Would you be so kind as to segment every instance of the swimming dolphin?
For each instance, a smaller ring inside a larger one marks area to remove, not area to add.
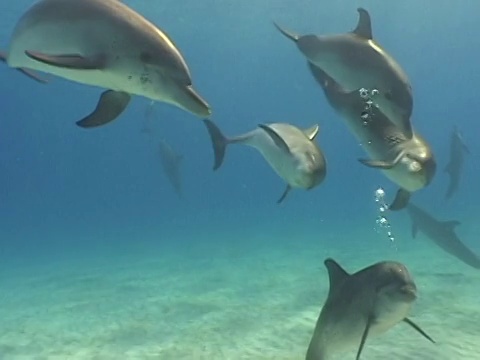
[[[411,193],[429,185],[436,172],[436,162],[430,147],[426,141],[416,132],[410,137],[392,122],[381,110],[370,104],[361,95],[358,91],[349,92],[344,89],[321,69],[308,62],[308,67],[317,82],[322,88],[329,103],[336,112],[340,114],[348,128],[372,159],[360,159],[361,164],[379,169],[392,181],[400,187],[393,202],[389,206],[389,210],[399,210],[405,207],[411,197]]]
[[[417,325],[407,317],[417,296],[417,288],[406,267],[401,263],[390,261],[379,262],[352,274],[347,273],[341,266],[332,259],[327,259],[324,263],[328,271],[330,284],[328,296],[317,321],[314,332],[307,351],[306,360],[328,360],[335,354],[358,348],[356,358],[359,359],[367,338],[380,335],[402,321],[408,324],[433,343],[435,341]]]
[[[352,32],[332,35],[298,35],[286,30],[274,23],[278,30],[288,38],[295,42],[297,46],[309,62],[321,68],[347,91],[355,91],[365,88],[371,90],[379,90],[374,100],[384,114],[402,130],[408,138],[412,136],[410,119],[413,109],[413,98],[411,84],[405,72],[392,56],[385,51],[373,38],[370,15],[364,8],[358,8],[359,18],[358,24]]]
[[[470,152],[464,141],[462,136],[457,127],[455,126],[453,131],[451,135],[450,144],[450,158],[448,163],[445,168],[445,172],[449,174],[450,180],[445,196],[448,200],[458,189],[459,184],[464,161],[464,153],[470,154]]]
[[[480,258],[469,249],[463,243],[458,237],[455,232],[455,227],[461,224],[460,222],[455,220],[447,221],[438,221],[424,210],[411,202],[406,208],[412,222],[412,236],[414,239],[419,231],[423,233],[432,241],[444,251],[452,255],[466,264],[476,269],[480,269]]]
[[[184,59],[170,38],[161,30],[132,9],[118,0],[39,0],[19,20],[14,30],[8,52],[1,57],[11,68],[16,68],[30,76],[34,76],[30,70],[36,70],[52,74],[76,82],[108,89],[101,96],[95,110],[89,115],[76,123],[81,127],[88,128],[103,125],[117,118],[125,109],[130,101],[131,95],[139,95],[147,98],[172,104],[200,117],[208,117],[211,113],[210,106],[193,90],[190,72]]]
[[[173,187],[176,193],[180,198],[183,196],[182,189],[182,181],[181,177],[180,168],[183,158],[183,155],[176,153],[173,149],[164,139],[159,142],[159,152],[162,165],[165,174],[167,178]]]
[[[247,145],[257,149],[277,174],[287,182],[287,187],[277,203],[281,203],[292,188],[312,189],[321,183],[326,175],[326,162],[323,154],[314,140],[320,130],[318,125],[302,130],[292,125],[284,123],[260,124],[258,128],[245,134],[229,138],[224,135],[214,122],[205,118],[204,121],[212,141],[215,159],[214,170],[216,170],[222,165],[227,145],[238,143]]]

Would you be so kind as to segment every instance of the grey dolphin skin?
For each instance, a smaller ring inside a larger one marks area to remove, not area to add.
[[[436,172],[436,162],[430,147],[426,141],[416,132],[410,137],[406,134],[383,114],[377,107],[367,105],[368,100],[363,98],[358,91],[347,92],[327,74],[323,70],[308,62],[309,68],[316,81],[322,88],[327,100],[332,107],[341,117],[351,132],[370,156],[370,160],[360,159],[361,163],[367,166],[379,169],[392,181],[400,187],[393,202],[389,206],[390,210],[401,210],[407,205],[412,193],[429,185]]]
[[[467,247],[463,243],[458,237],[455,232],[455,227],[461,224],[460,222],[455,220],[447,221],[440,221],[435,218],[417,205],[410,203],[406,208],[412,222],[412,236],[414,239],[419,231],[423,233],[434,243],[443,250],[468,265],[476,269],[480,269],[480,258]]]
[[[129,104],[131,95],[137,95],[174,105],[202,118],[210,116],[211,112],[209,105],[194,90],[189,69],[183,57],[171,39],[160,29],[119,0],[39,0],[19,20],[12,35],[8,52],[0,57],[4,61],[11,67],[19,70],[39,81],[43,81],[31,70],[49,73],[75,82],[107,89],[102,94],[94,111],[76,124],[81,127],[90,128],[106,124],[118,117]]]
[[[332,259],[327,259],[324,263],[328,271],[330,286],[328,296],[317,321],[313,335],[306,354],[306,360],[329,360],[335,354],[357,349],[356,360],[359,360],[367,338],[378,336],[402,321],[408,324],[430,341],[435,341],[417,325],[407,317],[417,296],[417,288],[406,267],[401,263],[390,261],[382,261],[365,268],[353,274],[349,274],[336,262]]]
[[[321,68],[347,91],[353,91],[365,88],[371,90],[375,89],[379,91],[374,101],[385,115],[405,133],[408,138],[412,136],[410,119],[413,109],[413,98],[411,84],[406,74],[399,64],[373,39],[370,15],[364,8],[358,8],[359,18],[357,26],[352,32],[340,34],[326,35],[299,35],[288,31],[275,24],[282,34],[294,42],[309,62]]]
[[[162,165],[165,174],[167,178],[173,187],[178,197],[183,197],[182,185],[182,181],[180,169],[183,159],[183,155],[176,153],[173,149],[164,139],[159,142],[159,152]]]
[[[450,139],[450,156],[449,161],[445,168],[445,172],[449,174],[450,179],[448,187],[445,196],[448,199],[450,199],[454,193],[458,190],[461,174],[463,168],[464,160],[464,153],[470,154],[470,152],[464,141],[462,136],[457,127],[455,126],[452,132]]]
[[[326,175],[326,162],[323,154],[315,141],[319,129],[318,125],[302,130],[292,125],[284,123],[260,124],[258,128],[245,134],[229,138],[225,136],[213,121],[207,119],[203,120],[211,137],[215,157],[214,170],[216,170],[222,165],[227,145],[238,143],[250,146],[258,150],[269,164],[280,177],[286,181],[287,185],[285,191],[276,203],[281,203],[286,197],[292,188],[311,189],[322,183]]]

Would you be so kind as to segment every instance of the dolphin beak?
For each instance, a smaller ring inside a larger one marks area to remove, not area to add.
[[[413,301],[417,299],[417,294],[416,287],[412,285],[408,284],[409,285],[405,285],[400,288],[399,291],[408,301]]]

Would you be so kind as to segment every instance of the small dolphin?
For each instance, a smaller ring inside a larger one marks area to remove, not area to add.
[[[412,222],[412,236],[414,239],[419,231],[423,233],[438,246],[445,251],[470,266],[476,269],[480,269],[480,258],[464,245],[455,233],[455,227],[461,224],[460,222],[455,220],[449,221],[439,221],[434,218],[424,210],[411,202],[406,208]]]
[[[212,141],[215,158],[214,171],[222,165],[227,145],[237,143],[244,144],[256,148],[279,176],[287,182],[287,187],[277,203],[281,203],[292,188],[312,189],[323,181],[326,175],[326,162],[323,154],[314,140],[319,130],[318,124],[304,131],[292,125],[284,123],[260,124],[259,128],[242,135],[230,138],[225,137],[220,130],[211,120],[205,119],[204,121]]]
[[[15,68],[38,80],[30,70],[36,70],[52,74],[76,82],[108,89],[101,96],[95,110],[89,115],[76,123],[81,127],[88,128],[103,125],[117,118],[125,109],[130,101],[131,95],[139,95],[147,98],[172,104],[200,117],[208,117],[211,113],[210,107],[196,92],[193,88],[189,69],[184,59],[170,38],[160,29],[123,3],[117,0],[39,0],[21,18],[15,27],[7,54],[0,57],[11,67]]]
[[[380,169],[388,178],[400,187],[393,202],[389,205],[389,210],[399,210],[405,207],[411,197],[411,193],[429,185],[436,172],[436,162],[430,147],[426,141],[416,132],[410,137],[406,134],[383,114],[381,110],[372,105],[370,107],[358,91],[349,92],[344,89],[321,69],[310,63],[309,68],[316,81],[320,84],[329,103],[335,111],[341,115],[349,129],[373,160],[360,159],[361,164]]]
[[[411,84],[406,74],[399,64],[373,39],[370,15],[364,8],[358,8],[359,20],[355,29],[349,33],[319,36],[313,35],[300,35],[292,33],[275,24],[279,31],[288,38],[295,42],[298,48],[309,61],[323,70],[347,91],[354,91],[364,88],[371,90],[375,89],[379,91],[374,100],[379,106],[383,113],[401,129],[409,139],[412,135],[410,119],[413,109],[413,98]]]
[[[329,294],[317,321],[314,332],[307,351],[306,360],[329,360],[333,354],[348,351],[356,347],[358,348],[356,359],[359,360],[367,338],[380,335],[402,321],[408,324],[430,341],[435,341],[417,325],[407,317],[417,296],[417,288],[406,267],[401,263],[389,261],[380,262],[363,269],[353,274],[349,274],[337,263],[332,259],[327,259],[324,263],[328,271],[330,284]]]
[[[159,144],[159,152],[163,169],[166,176],[169,181],[173,187],[176,193],[180,199],[183,195],[182,188],[182,181],[181,177],[180,168],[183,158],[183,155],[176,153],[173,149],[165,140],[161,140]]]
[[[448,200],[458,189],[459,184],[464,161],[464,153],[470,154],[470,152],[464,141],[462,136],[456,126],[455,126],[453,131],[451,135],[450,144],[450,158],[448,163],[445,168],[445,172],[449,174],[450,180],[445,196]]]

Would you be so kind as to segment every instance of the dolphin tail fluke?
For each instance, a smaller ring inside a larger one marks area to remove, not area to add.
[[[76,123],[79,127],[86,128],[91,128],[104,125],[116,119],[125,109],[128,105],[131,97],[128,93],[110,90],[103,92],[94,111],[84,118]]]
[[[48,81],[35,74],[35,73],[27,69],[23,68],[16,68],[16,70],[17,70],[35,81],[40,83],[44,84],[48,83]],[[5,52],[1,52],[0,50],[0,61],[6,63],[7,63],[7,56]]]
[[[216,124],[212,121],[208,119],[204,119],[203,121],[206,126],[211,139],[214,153],[214,163],[213,170],[217,170],[222,164],[224,159],[226,148],[229,142],[229,139],[223,135],[223,134]]]
[[[296,42],[299,40],[300,36],[282,27],[274,21],[273,23],[276,28],[286,37],[294,42]]]
[[[404,189],[400,188],[397,192],[396,196],[392,203],[390,204],[389,209],[393,211],[397,211],[403,209],[407,206],[409,201],[411,197],[411,193],[408,191]]]

